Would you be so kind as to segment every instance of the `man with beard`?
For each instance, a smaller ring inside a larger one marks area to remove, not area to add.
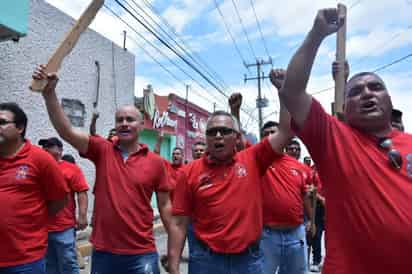
[[[138,143],[139,133],[142,127],[143,121],[141,113],[132,105],[120,107],[115,114],[115,124],[117,140],[111,142],[99,136],[91,136],[73,127],[59,103],[55,90],[58,79],[56,74],[46,74],[44,66],[40,66],[33,74],[34,80],[47,80],[47,84],[42,93],[52,123],[61,138],[65,140],[77,149],[81,155],[89,159],[96,165],[96,179],[94,191],[95,197],[95,206],[91,239],[94,249],[92,256],[92,274],[108,274],[117,273],[132,274],[159,273],[158,261],[153,232],[153,210],[151,206],[151,197],[155,191],[160,215],[167,231],[169,225],[170,211],[169,186],[165,168],[162,159],[157,155],[149,151],[146,145]]]
[[[359,274],[368,273],[381,274],[385,273],[400,274],[407,272],[412,268],[412,261],[409,256],[412,245],[410,234],[412,230],[412,212],[411,208],[412,192],[412,136],[393,129],[391,125],[392,103],[384,82],[377,74],[370,72],[357,73],[348,81],[344,88],[344,122],[327,114],[318,101],[305,91],[316,54],[323,40],[329,35],[336,32],[344,20],[338,16],[337,9],[325,9],[318,12],[313,26],[302,45],[294,55],[288,67],[285,83],[280,92],[280,97],[292,115],[292,127],[307,147],[315,163],[324,186],[327,203],[326,218],[326,245],[327,253],[323,270],[323,274]]]

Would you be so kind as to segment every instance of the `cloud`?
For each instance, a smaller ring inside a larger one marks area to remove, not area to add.
[[[183,31],[185,27],[201,14],[204,9],[208,7],[210,1],[208,0],[197,1],[189,0],[183,0],[181,1],[173,1],[166,10],[162,14],[163,18],[166,18],[170,25],[179,33]]]
[[[399,48],[408,45],[412,43],[412,25],[409,29],[407,28],[399,29],[401,28],[378,28],[373,30],[365,35],[357,35],[350,37],[347,43],[347,55],[353,58],[367,56],[379,56],[393,49]]]

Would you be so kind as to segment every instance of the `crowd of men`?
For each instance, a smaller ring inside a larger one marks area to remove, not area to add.
[[[325,9],[318,12],[312,28],[290,62],[287,70],[271,70],[271,82],[278,91],[281,105],[279,122],[268,121],[261,130],[264,137],[260,143],[253,145],[242,136],[239,116],[242,99],[241,94],[233,94],[229,101],[231,112],[215,111],[208,119],[204,141],[193,145],[193,161],[184,165],[183,148],[174,148],[171,163],[160,157],[161,134],[154,153],[138,141],[144,118],[135,106],[123,106],[116,111],[114,132],[107,139],[96,134],[96,116],[88,134],[72,126],[60,104],[56,92],[58,75],[46,73],[44,65],[37,68],[33,75],[34,80],[48,80],[42,94],[52,124],[59,136],[96,165],[91,241],[93,248],[91,274],[137,274],[160,273],[153,231],[153,212],[150,199],[155,192],[161,219],[168,235],[168,252],[161,262],[171,274],[180,274],[179,265],[186,238],[189,242],[189,273],[194,274],[302,274],[308,271],[308,246],[313,248],[313,271],[319,271],[322,262],[321,243],[322,231],[326,236],[326,255],[323,274],[405,274],[412,268],[409,252],[412,247],[412,135],[403,132],[401,112],[394,110],[384,82],[377,74],[369,72],[357,73],[348,80],[344,89],[344,113],[339,119],[326,113],[318,101],[305,91],[316,54],[324,38],[338,30],[341,22],[336,9]],[[28,121],[25,112],[15,103],[0,103],[0,255],[0,274],[79,273],[75,250],[75,230],[87,227],[87,184],[79,168],[67,156],[62,160],[63,143],[57,138],[42,139],[39,144],[43,149],[31,144],[25,136]],[[296,136],[306,145],[311,156],[300,163],[301,149]],[[345,65],[337,63],[333,70],[345,69]],[[75,197],[79,206],[77,217],[75,213]]]

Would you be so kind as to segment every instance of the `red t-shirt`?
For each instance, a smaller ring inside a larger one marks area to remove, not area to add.
[[[177,181],[178,172],[182,169],[184,165],[183,164],[177,165],[170,163],[168,160],[164,159],[163,160],[164,164],[166,168],[169,178],[170,192],[169,191],[171,201],[173,201],[174,195],[174,191],[176,187]]]
[[[261,179],[270,165],[279,155],[274,152],[268,140],[264,138],[262,142],[250,148],[237,153],[232,162],[225,165],[218,165],[208,160],[207,155],[186,165],[180,173],[173,203],[173,215],[191,216],[196,237],[202,240],[215,252],[228,253],[238,253],[244,250],[252,243],[259,239],[262,231],[262,196]]]
[[[60,211],[56,216],[49,217],[49,221],[48,228],[49,232],[54,232],[63,231],[70,228],[74,227],[76,223],[76,217],[75,212],[76,208],[75,197],[75,193],[87,191],[89,187],[83,174],[80,168],[76,165],[66,161],[59,161],[59,167],[63,174],[69,187],[71,192],[68,198],[68,202],[64,209]]]
[[[306,192],[304,172],[305,172],[303,165],[290,156],[284,155],[274,161],[267,171],[265,176],[263,178],[263,224],[273,226],[297,226],[303,223],[303,214],[304,210],[303,203],[304,196]]]
[[[169,185],[167,175],[162,158],[148,150],[147,145],[142,145],[136,153],[131,154],[125,161],[117,144],[100,137],[90,136],[88,151],[84,156],[89,159],[95,164],[96,170],[94,215],[93,222],[93,231],[90,239],[96,250],[105,251],[117,254],[131,255],[152,252],[156,250],[153,232],[153,210],[151,206],[151,199],[154,192],[169,192]]]
[[[412,135],[393,130],[388,137],[392,139],[393,147],[402,153],[403,163],[401,170],[396,170],[390,166],[386,151],[379,148],[377,138],[365,134],[327,114],[314,98],[307,120],[303,128],[299,130],[294,126],[295,130],[306,145],[317,166],[327,202],[326,215],[326,246],[327,254],[323,274],[363,274],[367,273],[380,274],[400,274],[409,273],[412,268],[412,261],[410,257],[412,246]]]
[[[35,261],[42,258],[46,254],[48,232],[47,227],[48,217],[47,202],[55,200],[63,200],[69,191],[69,190],[56,161],[46,152],[40,148],[32,145],[29,141],[26,141],[23,148],[19,151],[17,155],[11,158],[0,158],[0,267],[15,266]]]

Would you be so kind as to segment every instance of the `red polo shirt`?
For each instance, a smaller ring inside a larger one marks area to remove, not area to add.
[[[23,148],[12,158],[0,158],[0,267],[15,266],[35,261],[42,258],[46,254],[48,229],[47,228],[48,217],[47,202],[55,200],[63,200],[69,191],[69,190],[56,161],[46,152],[40,148],[32,145],[29,141],[26,141]]]
[[[306,172],[303,165],[293,158],[287,155],[284,155],[274,161],[267,171],[263,179],[263,224],[271,226],[282,226],[286,227],[291,226],[297,226],[303,223],[303,201],[306,190],[305,183],[305,177],[303,173]]]
[[[177,181],[178,172],[182,169],[184,165],[183,164],[177,165],[170,163],[168,160],[164,159],[164,164],[166,168],[168,176],[169,176],[170,193],[170,197],[171,201],[173,201],[174,195],[174,191],[176,187]]]
[[[178,179],[173,205],[173,215],[191,216],[196,237],[203,241],[215,252],[228,253],[238,253],[244,250],[252,243],[259,239],[262,231],[262,196],[261,179],[269,166],[279,155],[274,152],[268,140],[264,138],[262,142],[250,148],[237,153],[232,162],[225,165],[219,165],[209,161],[206,155],[201,159],[193,161],[184,167]]]
[[[299,130],[294,126],[295,130],[306,145],[317,166],[327,202],[326,219],[326,246],[327,254],[323,274],[363,274],[367,273],[380,274],[400,274],[409,273],[412,268],[412,261],[410,257],[412,246],[412,135],[393,130],[388,137],[392,139],[393,147],[401,153],[403,160],[402,170],[395,170],[389,163],[386,151],[379,148],[377,138],[367,135],[328,115],[317,101],[313,99],[311,108],[303,128]]]
[[[63,231],[70,228],[74,227],[76,223],[76,218],[75,211],[76,213],[75,193],[87,191],[89,187],[83,174],[80,168],[76,165],[66,161],[60,161],[58,164],[60,169],[62,172],[71,192],[68,198],[68,202],[64,209],[60,211],[56,216],[49,217],[49,223],[48,228],[49,232],[54,232]]]
[[[139,254],[156,251],[153,232],[153,210],[151,206],[151,199],[154,192],[169,192],[169,187],[167,175],[162,158],[148,150],[147,145],[142,145],[136,153],[130,154],[128,158],[124,160],[117,145],[100,137],[90,136],[88,151],[85,156],[95,164],[96,169],[94,218],[93,219],[93,229],[91,240],[96,250],[106,251],[116,254]]]

